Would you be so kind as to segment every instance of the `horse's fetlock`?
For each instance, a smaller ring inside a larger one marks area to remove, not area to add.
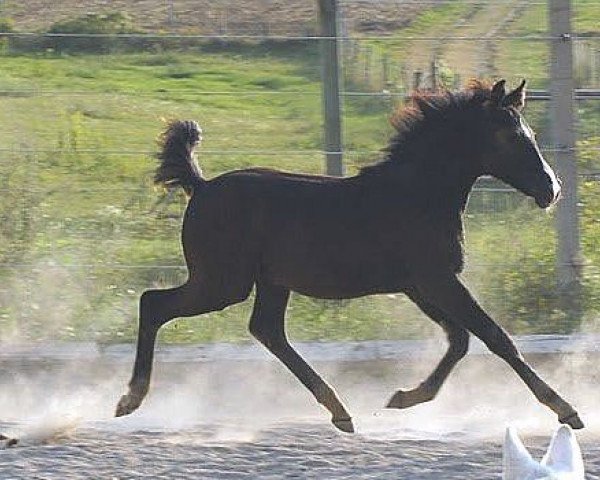
[[[128,395],[132,397],[145,397],[149,390],[149,383],[147,382],[131,381],[129,384],[129,390]]]
[[[420,384],[418,388],[414,390],[415,395],[418,391],[419,403],[424,402],[432,401],[436,397],[439,390],[433,385],[426,381],[425,381]]]

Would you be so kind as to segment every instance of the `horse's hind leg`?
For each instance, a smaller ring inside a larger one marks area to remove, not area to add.
[[[251,318],[249,328],[252,335],[257,339],[291,371],[315,397],[317,401],[330,411],[332,415],[332,423],[342,431],[350,433],[354,431],[351,417],[333,389],[318,375],[290,345],[285,334],[284,321],[285,311],[289,296],[289,290],[283,288],[261,284],[257,284],[255,305]]]
[[[411,390],[397,390],[385,407],[389,408],[397,408],[402,409],[433,400],[455,366],[467,354],[469,342],[469,334],[464,328],[448,320],[444,313],[415,294],[409,294],[410,298],[417,304],[422,311],[437,323],[445,330],[449,344],[447,352],[433,371],[419,386]]]
[[[190,281],[179,287],[161,290],[148,290],[143,293],[140,300],[137,349],[132,377],[130,381],[128,393],[121,398],[116,409],[116,416],[121,416],[129,414],[136,410],[140,405],[148,391],[150,382],[156,337],[161,326],[173,319],[179,317],[193,316],[225,308],[227,306],[241,301],[247,297],[251,287],[240,289],[239,295],[224,295],[224,292],[214,292],[203,283]]]

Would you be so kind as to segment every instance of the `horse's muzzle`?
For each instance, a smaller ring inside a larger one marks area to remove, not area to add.
[[[533,196],[537,205],[541,208],[548,208],[557,203],[561,197],[562,189],[562,182],[556,176],[548,178],[535,192]]]

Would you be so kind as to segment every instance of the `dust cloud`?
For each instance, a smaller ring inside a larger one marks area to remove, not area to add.
[[[117,419],[113,418],[116,401],[125,390],[133,360],[132,355],[73,358],[52,361],[4,359],[0,394],[0,427],[3,434],[18,438],[26,445],[60,441],[83,429],[97,429],[111,433],[150,431],[179,432],[178,436],[169,436],[170,441],[192,441],[185,435],[190,428],[207,432],[193,441],[213,443],[250,442],[264,430],[304,425],[329,424],[329,415],[282,365],[266,354],[259,353],[255,359],[239,361],[226,359],[185,362],[157,361],[149,396],[139,410],[130,416]],[[556,415],[537,402],[513,371],[500,360],[488,354],[469,354],[458,366],[436,399],[431,402],[405,410],[390,410],[381,408],[397,388],[411,388],[424,379],[443,353],[444,345],[442,341],[430,341],[423,352],[403,359],[363,361],[322,361],[307,359],[335,388],[353,415],[358,435],[372,439],[459,440],[482,439],[500,441],[507,425],[515,425],[523,435],[549,435],[557,426]],[[600,420],[597,357],[580,353],[559,355],[531,356],[530,361],[543,377],[577,409],[587,428],[577,434],[581,438],[599,438]]]

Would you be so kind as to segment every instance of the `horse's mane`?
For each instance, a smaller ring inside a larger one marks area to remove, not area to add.
[[[473,108],[478,108],[491,99],[491,85],[486,82],[472,79],[465,90],[457,92],[445,90],[437,92],[427,91],[418,91],[411,95],[407,104],[399,109],[391,116],[390,121],[395,131],[387,147],[383,149],[384,157],[380,162],[363,167],[360,173],[376,173],[393,163],[400,163],[407,159],[406,150],[407,145],[419,140],[420,137],[436,128],[444,128],[450,122],[460,121],[462,115],[472,114]]]

